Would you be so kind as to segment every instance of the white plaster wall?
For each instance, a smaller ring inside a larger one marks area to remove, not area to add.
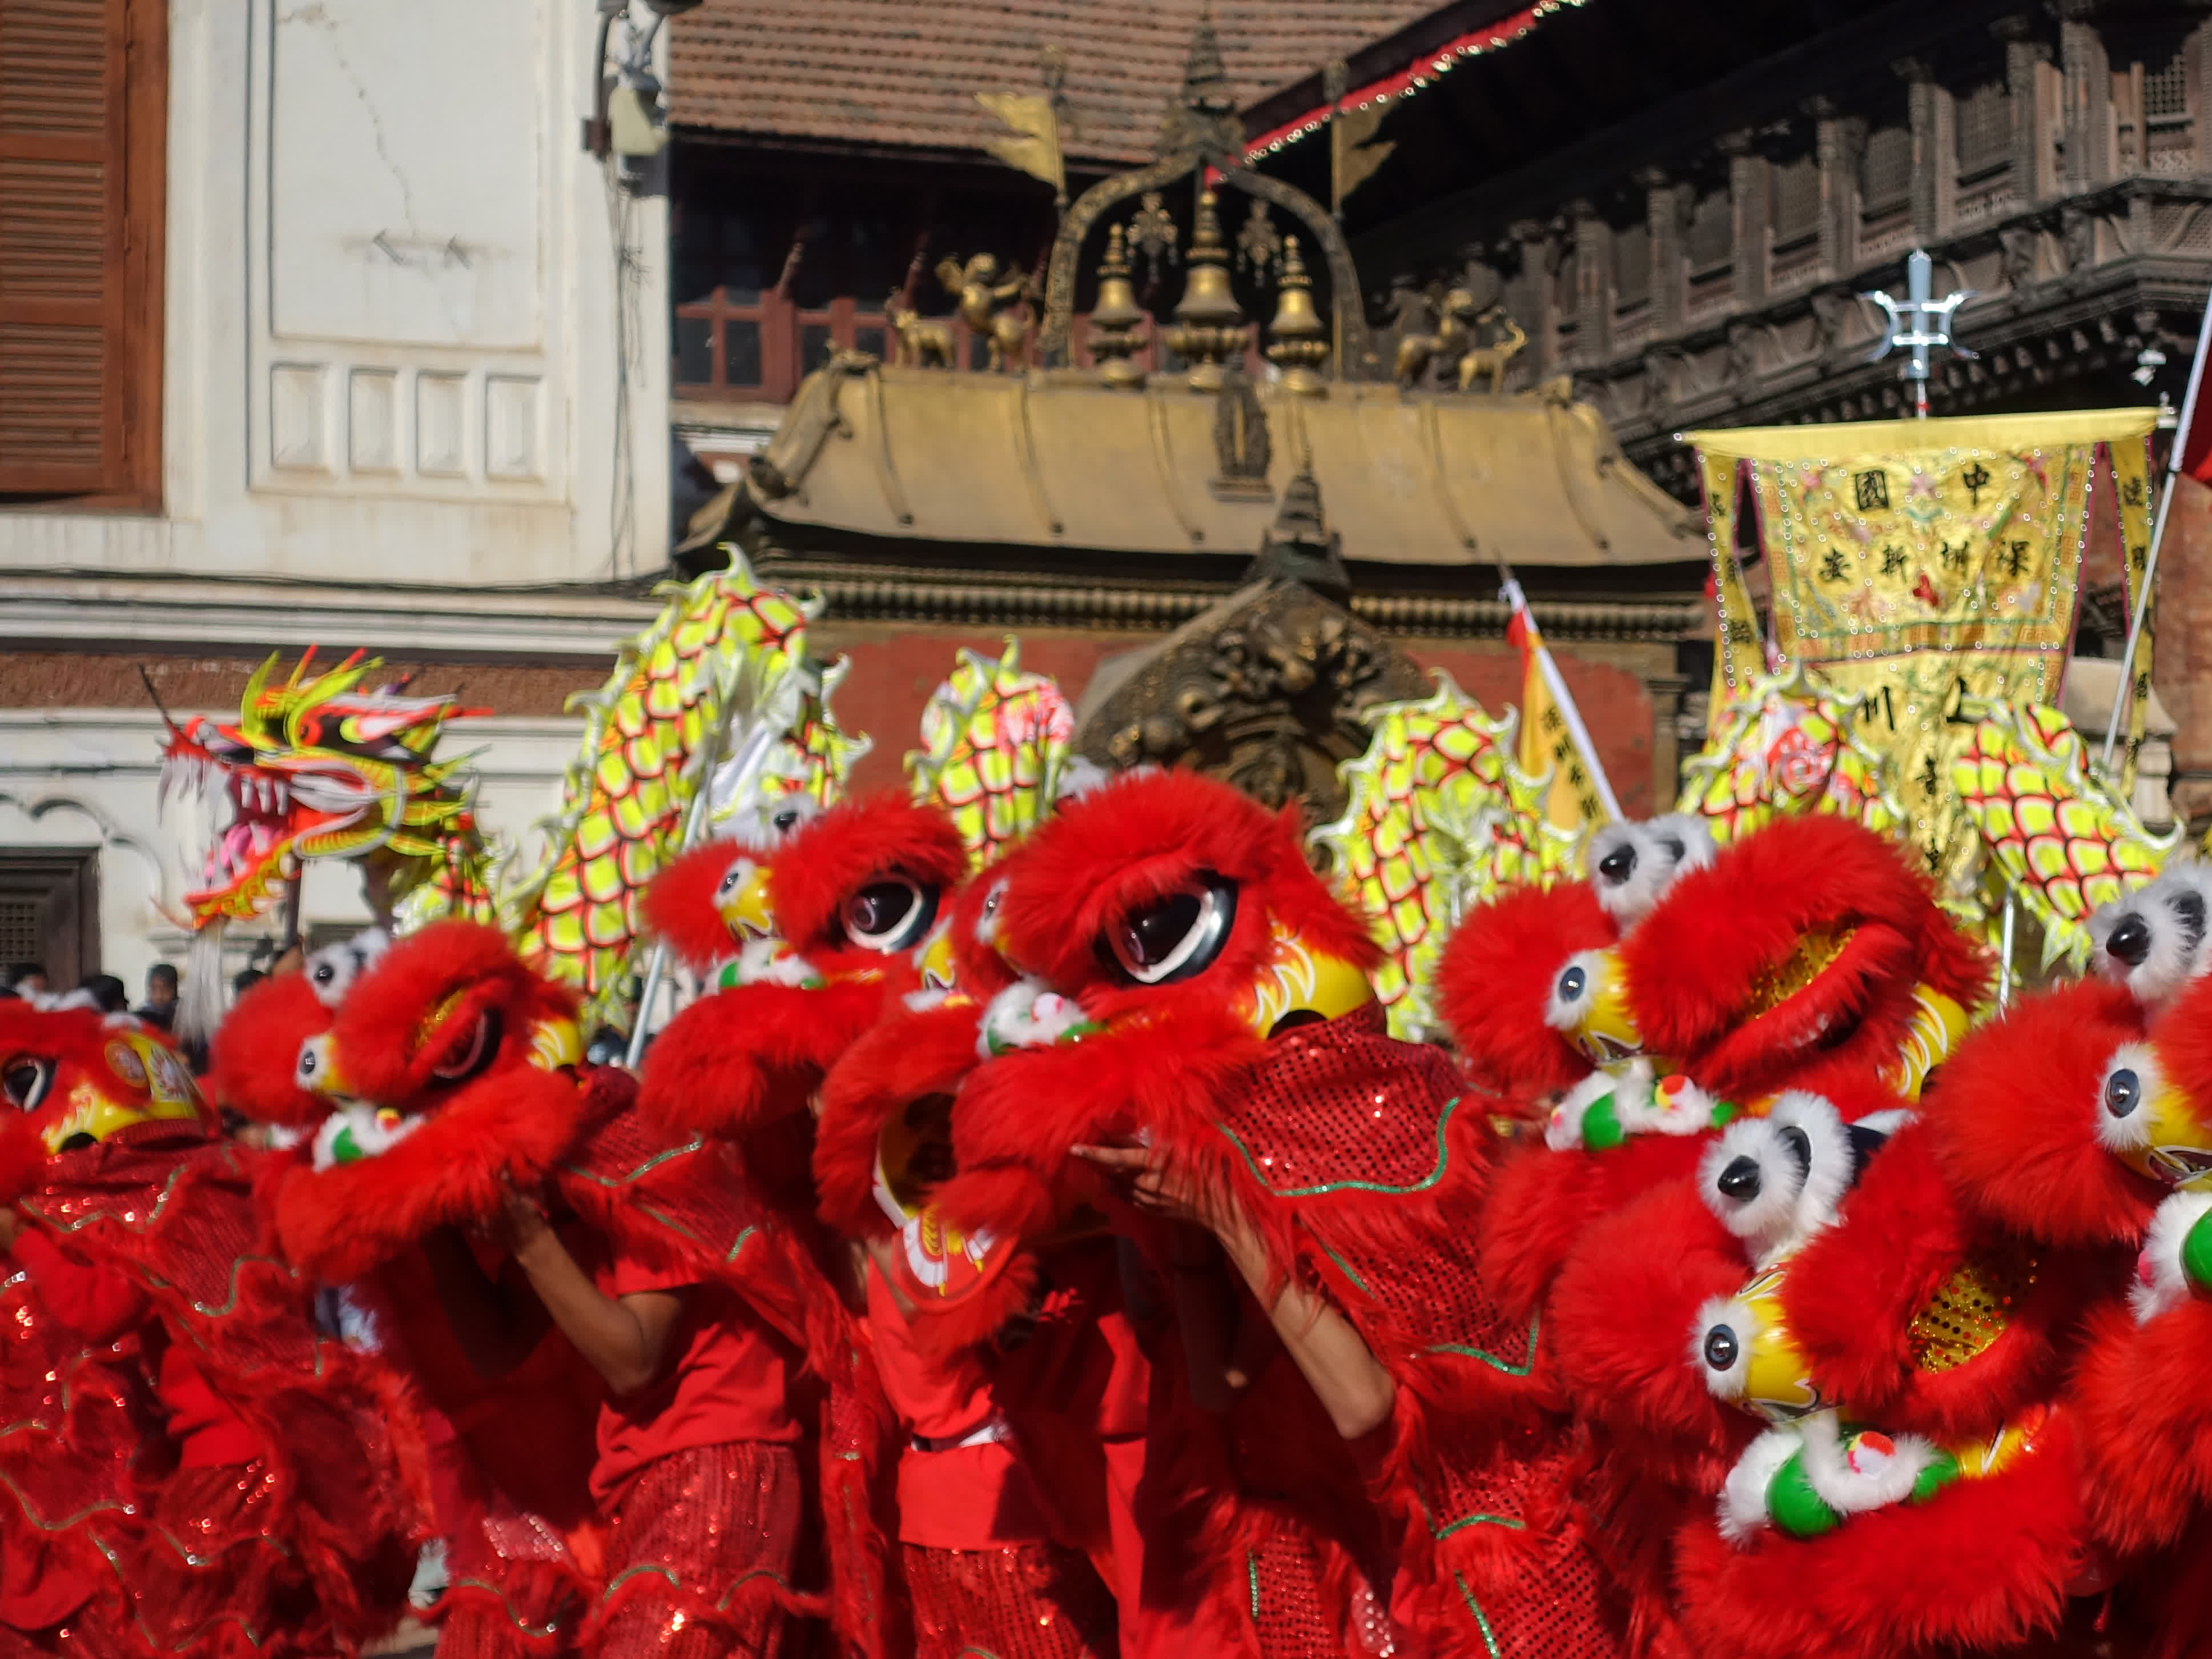
[[[157,715],[137,710],[0,710],[0,848],[98,849],[102,969],[120,975],[137,997],[147,969],[157,960],[183,964],[188,941],[180,896],[195,882],[210,833],[208,804],[191,796],[159,801],[159,758],[163,730]],[[495,717],[455,724],[443,746],[458,752],[477,748],[478,815],[489,836],[509,837],[526,859],[544,850],[534,823],[559,807],[562,771],[581,740],[580,721]],[[302,896],[302,925],[368,921],[354,865],[326,860],[309,865]],[[243,964],[254,943],[277,932],[281,920],[274,912],[257,923],[233,927],[225,944],[233,968]]]
[[[478,586],[600,581],[660,568],[668,543],[665,198],[619,195],[578,139],[592,88],[596,14],[584,0],[172,0],[166,278],[163,511],[151,516],[0,510],[0,570],[266,578],[332,586],[395,582]],[[617,219],[629,246],[628,304],[617,303]]]

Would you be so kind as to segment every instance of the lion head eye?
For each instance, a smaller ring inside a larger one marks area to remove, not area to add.
[[[502,1024],[500,1012],[495,1008],[485,1008],[477,1014],[465,1038],[446,1050],[445,1056],[430,1066],[431,1079],[444,1085],[468,1081],[484,1072],[498,1056]]]
[[[2124,1118],[2135,1112],[2142,1103],[2143,1090],[2139,1074],[2132,1067],[2122,1066],[2107,1074],[2103,1091],[2103,1103],[2106,1111],[2114,1118]]]
[[[1588,989],[1589,975],[1586,968],[1575,963],[1564,969],[1559,977],[1556,988],[1557,1000],[1563,1004],[1571,1004],[1579,1001]]]
[[[1136,906],[1107,932],[1103,941],[1112,962],[1127,978],[1139,984],[1160,984],[1192,977],[1214,963],[1225,945],[1235,921],[1237,890],[1233,884],[1217,877],[1201,876],[1192,884]]]
[[[840,915],[848,940],[866,949],[889,954],[917,945],[934,921],[939,898],[936,889],[895,873],[869,883],[847,897]]]
[[[0,1093],[20,1111],[28,1113],[39,1109],[51,1089],[55,1071],[53,1061],[42,1056],[18,1055],[0,1066]]]
[[[1708,1328],[1705,1335],[1702,1351],[1706,1364],[1715,1370],[1726,1371],[1735,1364],[1741,1351],[1741,1344],[1735,1330],[1726,1323],[1717,1323]]]

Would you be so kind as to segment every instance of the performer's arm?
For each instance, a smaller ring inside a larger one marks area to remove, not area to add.
[[[1140,1207],[1196,1224],[1212,1232],[1266,1312],[1279,1338],[1346,1439],[1361,1439],[1389,1422],[1395,1406],[1395,1383],[1345,1316],[1318,1292],[1286,1276],[1279,1285],[1263,1238],[1239,1207],[1225,1196],[1209,1203],[1145,1149],[1078,1146],[1074,1154],[1132,1179],[1129,1195]],[[1217,1374],[1232,1377],[1239,1370],[1225,1352],[1212,1358]],[[1200,1355],[1191,1355],[1194,1394],[1200,1387]],[[1178,1312],[1182,1311],[1183,1291],[1177,1286]],[[1194,1327],[1185,1321],[1186,1341]],[[1212,1329],[1231,1329],[1215,1320]]]
[[[639,1291],[612,1297],[600,1291],[574,1258],[534,1202],[517,1194],[509,1199],[504,1222],[509,1248],[551,1318],[618,1397],[637,1394],[663,1379],[672,1362],[671,1338],[685,1309],[689,1289]]]
[[[1168,1256],[1169,1291],[1182,1339],[1193,1401],[1201,1410],[1224,1411],[1249,1381],[1251,1370],[1238,1363],[1248,1346],[1239,1297],[1226,1272],[1219,1247],[1202,1226],[1188,1224],[1177,1227]]]
[[[1395,1384],[1389,1371],[1377,1362],[1350,1321],[1322,1296],[1291,1278],[1271,1288],[1272,1263],[1259,1232],[1231,1201],[1226,1201],[1212,1227],[1224,1249],[1268,1315],[1275,1331],[1346,1440],[1360,1439],[1390,1422],[1395,1405]]]
[[[503,1376],[522,1363],[543,1337],[548,1323],[546,1310],[535,1297],[522,1292],[520,1286],[491,1279],[485,1274],[466,1238],[454,1228],[434,1229],[422,1242],[442,1309],[459,1346],[473,1369],[486,1377]]]

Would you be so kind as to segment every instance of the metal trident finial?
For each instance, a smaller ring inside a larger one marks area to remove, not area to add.
[[[1949,331],[1953,312],[1973,295],[1974,290],[1956,290],[1941,300],[1931,299],[1932,260],[1923,250],[1915,249],[1907,259],[1908,298],[1902,304],[1882,290],[1869,291],[1862,295],[1883,308],[1889,321],[1889,332],[1867,361],[1879,361],[1894,349],[1906,348],[1912,353],[1903,374],[1912,384],[1916,416],[1926,418],[1931,351],[1940,347],[1961,358],[1972,359],[1977,354],[1953,342]]]

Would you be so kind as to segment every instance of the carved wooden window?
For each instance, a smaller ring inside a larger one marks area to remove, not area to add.
[[[729,175],[703,168],[677,181],[671,229],[674,269],[672,341],[674,389],[684,398],[782,402],[837,348],[858,349],[888,358],[896,346],[885,306],[890,295],[924,316],[944,318],[953,307],[933,268],[940,256],[990,251],[1009,269],[1029,266],[1050,234],[1050,207],[1029,195],[1010,200],[1004,187],[974,191],[846,173],[778,173],[766,167]],[[963,367],[983,368],[989,342],[956,325],[952,344]]]
[[[1648,224],[1640,222],[1613,229],[1612,239],[1615,306],[1623,309],[1644,303],[1650,295],[1650,241]]]
[[[1725,190],[1706,192],[1694,206],[1686,240],[1691,269],[1695,274],[1732,263],[1734,246],[1734,217],[1730,197]]]
[[[797,222],[769,207],[734,206],[702,199],[681,204],[672,236],[676,246],[674,307],[672,332],[675,386],[684,393],[775,401],[787,400],[806,374],[821,365],[834,347],[884,353],[888,343],[883,296],[902,287],[911,257],[911,232],[877,217],[820,216]],[[903,234],[908,244],[894,255],[884,251]]]
[[[1861,161],[1860,193],[1863,215],[1871,219],[1909,204],[1913,151],[1911,131],[1905,125],[1891,125],[1876,129],[1869,135]]]
[[[0,497],[79,498],[106,507],[158,506],[161,477],[161,278],[166,92],[166,0],[0,0]]]
[[[0,967],[33,962],[44,968],[51,989],[74,988],[82,977],[101,971],[99,921],[99,854],[96,848],[0,848],[0,931],[5,932],[5,951],[0,954]]]
[[[1771,170],[1773,212],[1772,234],[1778,247],[1818,234],[1820,203],[1820,180],[1817,159],[1809,155],[1790,162],[1779,164]]]
[[[2140,112],[2141,140],[2128,146],[2134,155],[2136,171],[2184,175],[2197,171],[2186,47],[2176,49],[2164,64],[2136,64],[2129,66],[2129,78],[2140,85],[2140,94],[2127,100]]]
[[[1971,179],[2009,164],[2012,143],[2011,107],[2006,84],[1994,81],[1978,87],[1955,101],[1955,137],[1959,174],[1962,179]]]

